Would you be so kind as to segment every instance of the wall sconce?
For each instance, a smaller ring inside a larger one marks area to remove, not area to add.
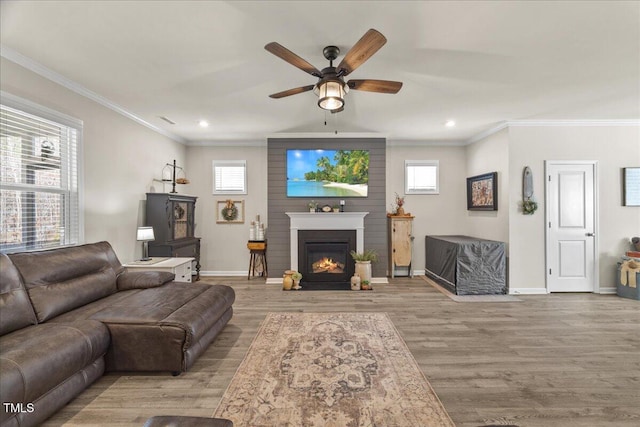
[[[143,241],[143,257],[140,261],[149,261],[151,258],[148,257],[148,241],[152,241],[155,240],[154,232],[153,227],[147,226],[142,227],[137,227],[137,241]]]

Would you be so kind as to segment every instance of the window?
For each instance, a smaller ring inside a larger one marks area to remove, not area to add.
[[[405,160],[405,194],[439,194],[439,160]]]
[[[247,194],[246,165],[246,160],[235,160],[217,161],[213,160],[213,194]]]
[[[80,240],[81,221],[79,203],[78,178],[78,148],[82,130],[82,122],[3,92],[0,110],[0,251],[5,252],[25,251],[77,244]]]

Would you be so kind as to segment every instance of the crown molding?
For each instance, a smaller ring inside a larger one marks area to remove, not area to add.
[[[108,99],[90,90],[70,79],[65,77],[34,60],[25,56],[14,50],[4,45],[0,45],[0,56],[25,68],[41,76],[97,103],[154,131],[182,144],[186,144],[187,140],[179,136],[158,127],[148,122]]]
[[[640,126],[640,119],[578,119],[574,120],[513,120],[501,122],[495,126],[477,134],[468,139],[463,145],[470,145],[488,137],[506,128],[513,127],[567,127],[571,126],[576,127],[589,127],[610,126],[614,127],[623,126]]]
[[[324,139],[331,138],[329,139],[360,138],[370,138],[385,139],[389,136],[387,134],[371,132],[301,132],[296,133],[278,133],[270,134],[265,137],[268,139]]]
[[[399,139],[393,140],[387,140],[386,147],[420,147],[431,146],[454,147],[458,147],[467,145],[467,141],[455,140],[435,140]]]
[[[267,147],[267,139],[263,140],[226,140],[224,141],[210,140],[190,141],[186,143],[187,146],[192,147],[258,147]]]

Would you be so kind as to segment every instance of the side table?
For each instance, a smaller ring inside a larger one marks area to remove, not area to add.
[[[192,263],[195,258],[189,257],[180,257],[164,258],[154,257],[147,261],[136,261],[123,265],[128,271],[167,271],[175,274],[175,278],[174,281],[179,282],[192,283]]]
[[[266,255],[267,243],[266,241],[253,241],[249,240],[246,247],[250,250],[250,260],[248,274],[248,278],[249,280],[252,276],[256,277],[256,269],[260,276],[266,277],[268,272]]]

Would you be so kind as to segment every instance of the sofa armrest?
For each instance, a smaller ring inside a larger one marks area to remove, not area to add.
[[[118,276],[117,283],[117,287],[119,291],[134,289],[141,289],[157,287],[174,280],[176,274],[163,271],[135,271],[133,272],[125,272]]]

